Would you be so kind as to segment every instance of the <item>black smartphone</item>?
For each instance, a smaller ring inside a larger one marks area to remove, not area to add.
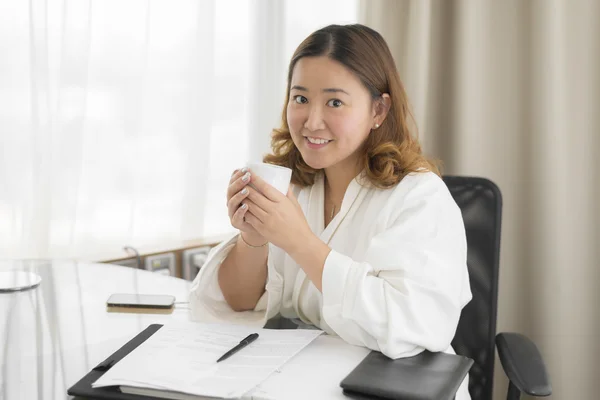
[[[126,294],[116,293],[111,295],[107,301],[107,307],[117,307],[140,308],[169,309],[174,306],[175,297],[171,295],[138,294]]]

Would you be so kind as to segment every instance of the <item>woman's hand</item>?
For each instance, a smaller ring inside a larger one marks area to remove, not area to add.
[[[325,262],[331,250],[310,228],[302,210],[293,193],[288,188],[287,197],[257,176],[253,175],[251,179],[253,187],[248,186],[249,194],[243,202],[248,208],[245,217],[246,223],[250,224],[261,236],[283,250],[297,262],[318,290],[322,292],[322,276]]]
[[[242,202],[249,196],[249,187],[247,186],[251,179],[251,175],[247,168],[234,171],[231,177],[227,191],[227,200],[228,214],[232,226],[240,231],[240,235],[244,232],[243,240],[252,245],[259,246],[267,242],[265,238],[255,230],[253,226],[244,220],[248,210],[248,206],[242,206]]]
[[[247,204],[248,210],[245,215],[246,223],[267,240],[291,255],[310,238],[315,236],[309,226],[302,210],[291,190],[288,190],[287,197],[256,175],[252,175],[251,180],[252,186],[247,186],[249,193],[243,204]]]
[[[301,208],[291,190],[288,191],[286,196],[254,174],[251,178],[252,186],[248,186],[249,193],[243,203],[247,205],[248,210],[245,215],[246,223],[250,224],[257,232],[267,240],[283,250],[297,262],[318,290],[322,291],[322,276],[325,262],[331,250],[323,241],[312,232]]]

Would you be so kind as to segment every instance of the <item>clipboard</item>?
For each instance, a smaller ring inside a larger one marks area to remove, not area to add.
[[[371,352],[340,384],[344,394],[349,398],[365,400],[384,399],[451,399],[473,364],[473,360],[460,356],[442,353],[430,353],[426,351],[414,357],[392,360],[377,352]],[[123,393],[115,386],[109,387],[93,388],[92,384],[115,364],[145,341],[161,328],[163,324],[152,324],[95,367],[69,389],[66,393],[78,399],[121,400],[164,400],[164,398]],[[425,386],[421,385],[424,381],[429,383]],[[433,381],[438,385],[430,386]],[[422,390],[428,387],[431,390]],[[440,398],[440,393],[445,393]]]
[[[67,394],[79,398],[107,400],[164,400],[163,398],[135,395],[121,392],[118,387],[109,387],[93,388],[92,384],[114,365],[117,362],[123,358],[145,341],[163,326],[162,324],[152,324],[133,338],[118,350],[95,367],[76,383],[67,390]]]

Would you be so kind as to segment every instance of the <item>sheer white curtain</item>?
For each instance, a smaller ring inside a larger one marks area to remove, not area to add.
[[[87,258],[119,251],[124,245],[147,246],[220,234],[230,230],[224,203],[224,193],[230,171],[268,151],[270,131],[279,121],[285,86],[285,70],[293,49],[313,30],[325,24],[355,22],[358,2],[342,0],[318,1],[237,0],[167,1],[129,0],[40,0],[25,2],[0,1],[0,257],[70,257]]]

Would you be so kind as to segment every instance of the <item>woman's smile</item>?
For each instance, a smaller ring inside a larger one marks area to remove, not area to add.
[[[325,147],[332,142],[334,141],[330,139],[325,139],[317,137],[306,136],[305,135],[304,140],[308,148],[315,150],[321,149]]]

